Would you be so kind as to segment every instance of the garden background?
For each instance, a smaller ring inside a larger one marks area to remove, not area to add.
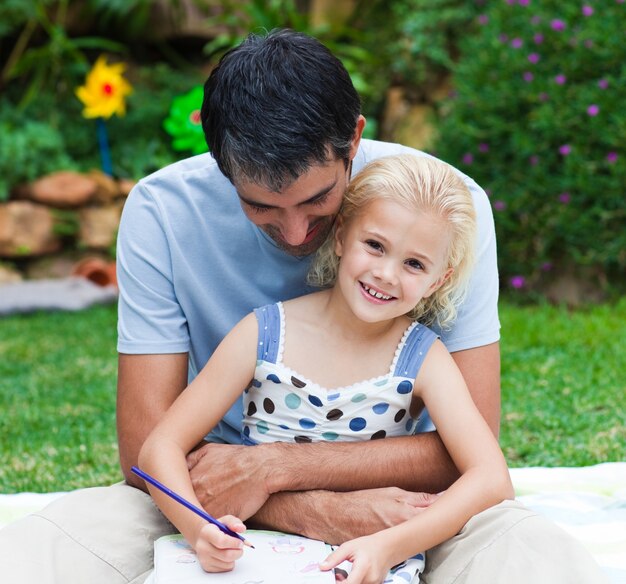
[[[246,32],[288,26],[317,36],[343,60],[362,96],[367,136],[404,143],[431,152],[465,171],[488,191],[495,217],[502,288],[502,444],[510,466],[575,466],[622,460],[626,451],[626,366],[626,217],[625,186],[626,84],[626,6],[622,0],[369,0],[254,0],[246,2],[199,0],[4,0],[0,6],[0,297],[13,281],[68,276],[88,257],[108,264],[114,260],[117,221],[132,182],[173,161],[206,150],[197,117],[203,80],[222,53],[238,42]],[[64,490],[119,480],[115,432],[116,337],[114,304],[73,313],[54,311],[0,318],[0,492]],[[115,114],[89,111],[89,99],[77,89],[89,87],[87,75],[101,56],[123,98]]]

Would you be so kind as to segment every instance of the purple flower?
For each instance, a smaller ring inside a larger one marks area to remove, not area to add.
[[[505,43],[508,41],[508,36],[505,34],[500,34],[498,38],[499,38],[500,42]]]
[[[510,278],[509,282],[512,288],[516,289],[520,289],[524,287],[526,283],[524,276],[518,275],[517,275]]]
[[[533,73],[528,71],[527,71],[523,73],[523,77],[524,81],[528,82],[528,83],[533,81],[534,77]]]
[[[538,95],[538,99],[543,102],[547,101],[549,99],[549,95],[547,93],[543,92]]]
[[[540,16],[536,15],[531,18],[531,23],[534,25],[538,25],[541,21],[542,20]]]
[[[466,165],[470,165],[473,163],[474,159],[473,155],[470,153],[465,153],[462,158],[462,163]]]
[[[554,77],[554,80],[557,84],[562,85],[566,83],[567,79],[567,77],[563,74],[559,74]]]
[[[538,45],[543,43],[544,37],[544,35],[540,33],[538,33],[534,35],[533,39],[536,45],[537,44]]]
[[[528,6],[530,2],[529,0],[518,0],[518,4],[521,6]]]
[[[571,196],[569,192],[564,192],[560,194],[558,198],[561,203],[565,205],[569,204],[571,200]]]
[[[606,159],[610,164],[612,164],[616,162],[618,158],[618,156],[617,152],[612,151],[607,154]]]
[[[489,151],[489,145],[486,143],[481,143],[478,145],[478,149],[481,153],[485,153]]]
[[[582,14],[587,17],[592,15],[594,12],[593,8],[592,7],[588,5],[584,5],[582,8]]]
[[[529,162],[531,166],[536,166],[539,162],[539,156],[535,155],[531,155],[529,159]]]
[[[517,49],[521,48],[523,45],[523,40],[520,38],[514,38],[511,42],[511,44],[512,48]]]
[[[597,115],[598,114],[600,110],[599,106],[595,104],[591,104],[587,109],[587,114],[592,117]]]
[[[537,53],[532,53],[528,55],[528,61],[533,64],[534,64],[538,63],[540,59],[540,55]]]
[[[552,270],[553,266],[554,265],[550,262],[544,262],[541,266],[541,270],[544,271],[548,271]]]
[[[568,156],[571,152],[571,146],[568,144],[564,144],[559,147],[559,153],[563,156]]]
[[[494,200],[493,206],[496,211],[504,211],[506,208],[506,204],[504,201],[500,200],[496,200],[495,202]]]
[[[484,14],[480,14],[477,19],[479,24],[481,25],[485,25],[488,23],[489,19],[488,15]]]
[[[600,79],[598,82],[598,87],[604,90],[605,89],[607,89],[609,84],[607,79]]]
[[[551,28],[556,31],[561,31],[565,30],[566,26],[566,24],[563,20],[557,19],[553,19],[551,22]]]

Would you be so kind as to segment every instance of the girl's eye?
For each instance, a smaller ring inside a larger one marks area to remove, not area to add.
[[[404,263],[414,270],[423,270],[424,268],[422,264],[422,263],[417,260],[413,259],[409,259]]]
[[[368,247],[372,249],[377,251],[381,251],[383,250],[382,245],[378,242],[374,240],[366,240],[365,243]]]

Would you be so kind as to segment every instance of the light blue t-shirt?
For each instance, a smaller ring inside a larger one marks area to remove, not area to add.
[[[125,205],[119,229],[117,249],[117,276],[119,285],[118,352],[129,354],[189,353],[189,381],[202,369],[217,346],[234,325],[256,307],[299,296],[312,291],[304,282],[312,256],[296,258],[279,249],[267,235],[244,216],[234,187],[221,173],[210,154],[202,154],[171,165],[141,180],[132,191]],[[472,193],[478,220],[477,261],[467,297],[451,330],[437,331],[450,352],[483,346],[499,340],[498,287],[495,232],[490,204],[484,191],[471,179],[462,175]],[[407,152],[425,154],[399,145],[363,139],[353,163],[353,175],[367,163],[379,157]],[[243,412],[240,398],[209,438],[217,442],[239,443]]]

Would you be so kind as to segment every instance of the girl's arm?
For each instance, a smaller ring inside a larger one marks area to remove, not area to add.
[[[189,386],[181,393],[143,444],[139,456],[140,467],[186,499],[201,507],[193,489],[185,457],[220,420],[253,378],[256,361],[257,323],[254,314],[249,314],[222,341],[206,365]],[[241,542],[222,533],[213,526],[164,494],[148,485],[150,493],[162,511],[197,551],[203,567],[214,571],[232,569],[232,563],[241,552]],[[252,495],[260,500],[250,502],[259,508],[266,498],[261,488]],[[234,518],[228,518],[227,523],[237,531],[245,530],[242,523]],[[218,557],[207,542],[219,548],[232,550]]]
[[[353,571],[347,582],[381,582],[391,567],[456,535],[472,516],[504,500],[514,498],[514,492],[504,457],[494,436],[472,400],[462,376],[443,344],[438,340],[430,350],[415,382],[414,396],[423,400],[450,455],[461,475],[437,500],[421,513],[403,523],[372,535],[347,542],[328,557],[323,569],[333,567],[345,559],[353,560]]]

